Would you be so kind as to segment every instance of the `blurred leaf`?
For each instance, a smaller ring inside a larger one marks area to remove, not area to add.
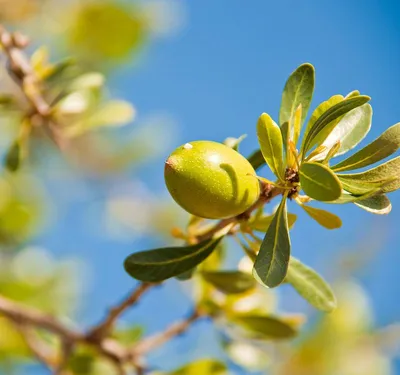
[[[85,73],[81,75],[75,79],[73,81],[70,85],[69,89],[71,92],[85,90],[89,90],[98,89],[105,85],[105,78],[103,74],[96,72],[88,72],[90,73]]]
[[[343,115],[360,106],[366,103],[370,100],[370,97],[361,95],[351,98],[345,99],[327,109],[315,122],[310,128],[308,133],[305,137],[302,150],[303,158],[309,149],[315,145],[319,146],[331,132],[337,124],[334,120],[338,119]]]
[[[296,336],[297,332],[291,325],[285,322],[281,319],[273,316],[261,315],[250,313],[246,314],[236,314],[230,317],[230,321],[243,327],[247,330],[250,331],[255,338],[271,340],[287,339],[292,338]]]
[[[226,365],[222,362],[212,359],[199,359],[181,367],[174,371],[168,373],[168,375],[227,375],[227,370]]]
[[[257,170],[263,166],[266,163],[261,151],[262,150],[257,150],[247,158],[248,160],[255,170]]]
[[[349,174],[337,174],[337,175],[343,183],[349,184],[353,185],[358,184],[382,185],[382,192],[386,193],[394,191],[400,188],[400,156],[399,156],[384,163],[376,167],[369,170],[357,173]]]
[[[193,268],[189,270],[184,272],[181,274],[176,276],[176,280],[177,279],[181,281],[191,280],[189,279],[191,279],[193,275],[196,270],[196,268]]]
[[[365,137],[370,130],[372,118],[372,108],[368,103],[351,111],[344,115],[325,140],[322,145],[327,147],[328,150],[338,142],[340,142],[340,147],[334,156],[338,156],[347,152],[359,144]],[[324,153],[320,154],[320,160],[324,158],[328,151]]]
[[[331,167],[335,172],[352,170],[361,168],[375,163],[391,155],[399,149],[400,145],[400,123],[398,123],[389,128],[371,143],[348,158],[337,164]]]
[[[246,273],[239,271],[203,271],[201,274],[206,281],[211,284],[217,289],[222,292],[228,294],[236,294],[243,293],[250,290],[256,286],[256,282],[252,276]]]
[[[279,121],[280,125],[286,122],[290,122],[293,118],[296,110],[301,104],[302,112],[300,126],[304,122],[312,99],[314,87],[315,74],[314,67],[310,64],[306,63],[299,66],[289,77],[285,85],[283,93],[279,116]],[[296,139],[293,139],[294,143],[296,144]]]
[[[342,222],[340,218],[332,213],[329,212],[325,210],[319,209],[309,206],[301,204],[301,206],[307,213],[307,214],[320,224],[322,226],[328,229],[336,229],[341,227],[342,226]]]
[[[238,151],[240,143],[248,136],[245,133],[243,136],[242,134],[239,138],[235,138],[231,137],[225,139],[224,144],[229,147],[235,150],[236,151]]]
[[[267,231],[254,264],[253,274],[257,281],[269,288],[275,287],[282,283],[286,275],[290,254],[290,250],[291,246],[290,242],[286,204],[287,198],[285,194],[275,214],[272,222]]]
[[[279,127],[271,118],[268,114],[264,113],[259,117],[257,125],[257,133],[258,139],[263,156],[272,172],[282,181],[284,181],[283,149],[282,137],[281,132]]]
[[[363,199],[358,200],[354,203],[361,208],[369,212],[376,214],[387,214],[391,211],[392,207],[391,203],[387,196],[383,194],[379,194],[369,198]]]
[[[120,344],[125,345],[131,345],[135,343],[140,339],[141,339],[144,333],[144,329],[143,327],[138,325],[135,325],[131,327],[126,329],[118,329],[113,332],[112,337],[116,339]]]
[[[320,276],[311,268],[303,264],[295,258],[291,257],[288,271],[286,279],[288,283],[290,283],[302,297],[315,307],[320,310],[328,312],[333,311],[336,307],[336,299],[330,287],[321,276]]]
[[[21,162],[22,155],[21,154],[21,150],[20,141],[18,140],[11,145],[6,155],[5,161],[5,165],[8,170],[12,172],[14,172],[18,170],[20,166]]]
[[[301,187],[308,196],[319,201],[332,201],[337,199],[340,197],[342,188],[339,180],[329,168],[321,164],[313,162],[304,162],[299,169]]]
[[[161,248],[132,254],[125,259],[124,266],[127,273],[138,280],[150,282],[158,282],[181,274],[191,269],[199,264],[203,261],[210,255],[220,242],[221,238],[207,240],[195,245],[183,247],[177,247]]]
[[[270,214],[272,215],[266,215],[258,217],[254,217],[250,219],[247,223],[249,227],[253,230],[265,233],[268,229],[273,219],[274,215],[275,214]],[[288,218],[288,225],[289,229],[291,229],[295,223],[297,219],[297,215],[290,213],[287,214]]]

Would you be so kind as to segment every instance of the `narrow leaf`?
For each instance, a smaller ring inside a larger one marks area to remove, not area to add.
[[[381,189],[379,188],[374,188],[369,191],[361,195],[351,194],[346,192],[342,192],[341,196],[336,200],[328,202],[326,203],[333,204],[340,204],[353,203],[357,201],[373,197],[374,196],[381,193]]]
[[[5,161],[5,165],[8,170],[12,172],[14,172],[18,170],[21,164],[22,155],[21,150],[21,146],[19,140],[16,140],[11,146],[8,151],[6,155]]]
[[[400,156],[399,156],[376,167],[366,171],[357,173],[349,174],[337,174],[337,175],[343,183],[352,184],[361,183],[374,185],[381,184],[382,186],[382,192],[385,193],[394,191],[400,188]]]
[[[226,365],[224,363],[217,360],[206,358],[208,359],[201,359],[194,361],[179,368],[173,371],[168,373],[168,375],[226,375],[227,373]]]
[[[260,168],[265,164],[265,160],[260,149],[254,151],[247,159],[256,171]]]
[[[290,254],[291,245],[290,241],[286,205],[286,196],[283,196],[282,200],[275,214],[262,243],[253,268],[253,274],[257,281],[270,288],[275,287],[282,283],[286,275]]]
[[[362,180],[352,179],[354,180],[348,180],[344,178],[340,175],[337,176],[341,182],[343,189],[350,193],[354,195],[363,195],[368,193],[377,189],[381,192],[383,192],[383,186],[387,185],[387,184],[393,180],[391,179],[373,182],[366,182]]]
[[[332,167],[335,172],[352,170],[361,168],[375,163],[395,153],[400,147],[400,123],[398,123],[389,128],[371,143],[348,158]]]
[[[223,143],[227,146],[237,151],[239,150],[239,146],[240,144],[247,136],[248,135],[244,134],[239,137],[240,138],[229,137],[225,139]]]
[[[205,241],[195,245],[183,247],[174,247],[162,248],[146,251],[134,253],[127,257],[124,263],[124,266],[127,273],[138,280],[149,282],[157,282],[180,275],[185,272],[190,270],[206,259],[213,251],[222,238]]]
[[[360,106],[366,103],[370,100],[370,97],[362,95],[346,99],[336,104],[323,113],[316,121],[312,126],[309,131],[304,141],[303,150],[303,157],[309,149],[315,145],[319,146],[318,145],[325,140],[326,137],[332,130],[337,123],[334,120],[338,119],[343,115]]]
[[[301,207],[307,212],[307,214],[320,224],[322,226],[328,229],[336,229],[341,227],[342,226],[342,222],[340,218],[334,214],[329,212],[325,210],[319,209],[309,206],[303,205],[302,203]]]
[[[265,233],[268,229],[274,217],[274,213],[270,215],[266,215],[254,218],[249,220],[248,225],[251,229],[256,231],[263,232]],[[288,223],[289,229],[292,228],[296,221],[297,217],[295,214],[289,213],[287,214],[288,218]]]
[[[372,119],[372,108],[368,103],[351,111],[344,115],[322,144],[324,146],[328,149],[338,142],[340,142],[340,146],[338,150],[335,154],[336,157],[347,152],[353,148],[362,141],[370,130]],[[325,155],[323,152],[320,156],[319,160],[323,159]]]
[[[321,276],[316,273],[313,269],[303,264],[295,258],[291,256],[288,273],[286,278],[287,282],[291,284],[300,295],[312,305],[316,308],[323,311],[330,312],[336,308],[336,299],[331,288]]]
[[[282,181],[284,181],[283,149],[283,142],[281,132],[279,127],[271,118],[268,114],[264,113],[260,116],[257,125],[257,133],[260,146],[263,156],[272,172]]]
[[[392,207],[391,203],[387,196],[382,194],[383,195],[375,195],[375,196],[354,202],[356,205],[365,210],[372,213],[382,215],[387,214],[391,211]]]
[[[205,281],[211,284],[217,289],[222,292],[228,294],[236,294],[243,293],[252,289],[256,286],[256,282],[252,276],[246,273],[239,271],[203,271],[201,274]]]
[[[302,107],[301,103],[300,103],[294,114],[293,118],[292,116],[293,128],[293,138],[291,139],[294,145],[296,145],[300,135],[301,127],[303,118],[302,115]]]
[[[307,115],[313,95],[315,76],[314,67],[310,64],[306,63],[301,65],[291,74],[286,83],[283,92],[279,117],[279,123],[289,122],[292,119],[297,108],[301,105],[302,109],[301,124],[303,123]]]
[[[348,94],[347,94],[345,98],[349,98],[353,97],[358,96],[360,95],[360,91],[356,90],[353,90],[355,91],[352,91]]]
[[[272,316],[260,315],[253,314],[249,315],[249,314],[234,315],[230,320],[234,323],[244,327],[246,329],[252,333],[252,337],[256,338],[265,339],[271,339],[275,340],[280,339],[288,339],[296,336],[297,332],[295,328],[291,325],[276,317]]]
[[[300,181],[301,187],[308,196],[319,201],[332,201],[337,199],[340,197],[342,188],[339,180],[329,168],[321,164],[313,162],[304,162],[300,168]]]

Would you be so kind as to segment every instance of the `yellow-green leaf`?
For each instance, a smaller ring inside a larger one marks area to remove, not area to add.
[[[341,227],[342,226],[342,222],[340,218],[334,214],[327,211],[309,206],[301,204],[301,206],[307,213],[307,214],[320,224],[322,226],[328,229],[336,229]]]
[[[318,309],[323,311],[330,312],[336,308],[336,299],[332,290],[325,280],[311,268],[303,264],[295,258],[291,257],[286,281],[291,284],[300,295],[312,305]]]
[[[291,74],[286,83],[283,91],[279,117],[279,121],[280,125],[291,120],[292,119],[297,108],[301,105],[302,109],[301,123],[303,123],[307,115],[308,110],[310,106],[313,94],[315,77],[314,67],[309,62],[301,65]]]
[[[179,368],[173,371],[168,373],[168,375],[227,375],[227,370],[225,364],[219,361],[212,359],[201,359],[194,361]]]
[[[252,289],[257,285],[253,277],[249,274],[239,271],[202,271],[201,275],[204,279],[206,281],[211,284],[217,289],[222,292],[228,294],[236,294],[243,293]]]
[[[248,222],[248,226],[253,230],[265,233],[268,229],[274,217],[274,214],[251,218]],[[297,218],[298,217],[294,214],[290,213],[287,214],[288,218],[288,223],[289,229],[291,229],[295,223]]]
[[[281,132],[279,127],[271,118],[268,114],[264,113],[259,117],[257,125],[257,133],[261,151],[266,162],[273,173],[282,181],[284,181],[283,149],[283,142]]]
[[[348,158],[337,164],[331,167],[336,172],[347,171],[361,168],[375,163],[391,155],[400,148],[400,123],[398,123],[389,128],[371,143]]]
[[[319,201],[334,201],[340,197],[342,189],[340,181],[330,169],[324,165],[313,162],[306,162],[301,165],[299,173],[300,173],[300,181],[301,187],[308,196]]]
[[[282,200],[267,231],[254,264],[253,274],[257,281],[270,288],[275,287],[282,283],[286,275],[289,261],[291,245],[290,241],[286,205],[286,194],[282,199]]]
[[[387,196],[383,194],[379,194],[365,199],[361,199],[354,202],[356,205],[365,210],[372,213],[382,215],[387,214],[391,211],[392,207],[391,203]]]

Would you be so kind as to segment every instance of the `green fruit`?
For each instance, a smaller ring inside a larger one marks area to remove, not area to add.
[[[215,219],[227,218],[241,214],[254,204],[260,193],[260,186],[254,170],[250,163],[238,152],[220,143],[209,141],[197,141],[188,143],[179,147],[170,155],[165,164],[165,181],[170,194],[179,205],[191,214],[204,218]]]

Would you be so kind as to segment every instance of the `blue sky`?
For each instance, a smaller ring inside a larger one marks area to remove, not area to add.
[[[257,147],[255,132],[256,119],[264,111],[277,118],[283,86],[288,75],[302,62],[310,62],[316,67],[316,88],[312,108],[334,94],[345,94],[355,89],[371,96],[374,113],[372,130],[364,142],[369,142],[400,119],[400,2],[372,0],[355,1],[347,0],[328,1],[204,0],[200,1],[183,1],[187,12],[187,25],[181,33],[169,39],[159,39],[153,42],[141,58],[140,64],[134,61],[115,73],[111,82],[112,91],[134,103],[139,112],[139,120],[155,112],[167,113],[176,120],[179,127],[170,150],[184,142],[201,139],[221,141],[226,137],[248,134],[241,150],[246,155]],[[299,220],[292,234],[293,253],[322,272],[331,273],[329,260],[347,245],[371,236],[371,231],[387,226],[389,230],[385,245],[374,262],[361,276],[362,283],[371,294],[378,326],[398,320],[400,313],[400,289],[396,287],[400,280],[398,266],[400,262],[398,222],[400,218],[400,194],[395,192],[391,197],[393,209],[389,217],[376,217],[354,206],[331,208],[343,218],[343,228],[335,231],[325,231],[309,219]],[[122,297],[134,284],[121,267],[124,257],[132,251],[144,249],[160,243],[150,237],[134,243],[119,243],[95,235],[101,228],[94,228],[89,234],[84,228],[84,201],[70,206],[51,234],[39,240],[60,257],[72,255],[82,258],[91,265],[92,273],[88,297],[81,311],[81,317],[85,323],[95,322],[108,305]],[[143,300],[143,309],[128,315],[127,321],[135,319],[148,325],[151,330],[158,330],[187,311],[190,303],[182,298],[174,284],[170,285]],[[131,179],[139,177],[159,194],[167,193],[163,182],[163,164],[166,153],[149,165],[126,176]],[[174,342],[169,352],[181,348],[182,344]],[[212,354],[212,347],[202,349],[205,354]],[[96,188],[94,183],[88,187]]]

